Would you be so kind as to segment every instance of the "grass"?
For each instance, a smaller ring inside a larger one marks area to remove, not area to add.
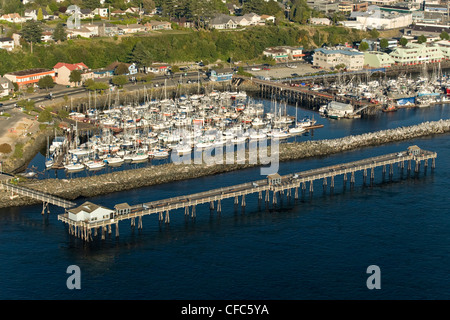
[[[23,150],[24,144],[22,143],[17,143],[15,146],[14,152],[12,156],[14,158],[15,158],[19,159],[23,157]]]

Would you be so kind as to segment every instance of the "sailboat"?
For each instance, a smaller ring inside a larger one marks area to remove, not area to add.
[[[295,122],[295,126],[289,129],[289,133],[293,134],[297,134],[305,131],[305,129],[303,125],[297,121],[298,117],[297,116],[298,110],[298,106],[296,102],[296,111]]]

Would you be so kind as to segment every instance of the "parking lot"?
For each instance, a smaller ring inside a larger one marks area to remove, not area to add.
[[[272,79],[280,79],[292,77],[298,77],[310,74],[311,73],[316,73],[320,70],[313,68],[311,64],[307,63],[301,63],[293,64],[297,68],[293,68],[287,67],[286,63],[280,64],[273,66],[267,67],[265,71],[262,67],[261,70],[257,71],[251,69],[247,70],[255,76],[268,77]]]

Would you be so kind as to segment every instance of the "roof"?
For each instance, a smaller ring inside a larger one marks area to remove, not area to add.
[[[359,55],[363,55],[363,53],[358,51],[349,50],[341,49],[330,49],[321,48],[313,50],[316,52],[320,52],[324,54],[337,54],[352,55],[354,56]]]
[[[47,72],[53,71],[52,70],[41,68],[33,68],[35,69],[30,69],[18,71],[8,73],[6,74],[18,76],[23,76],[35,74]]]
[[[119,210],[131,208],[131,206],[127,203],[121,203],[116,205],[113,207],[117,210]]]
[[[7,42],[12,41],[13,41],[13,39],[9,37],[2,37],[1,39],[0,37],[0,42],[2,42],[9,41]]]
[[[281,179],[281,176],[277,173],[273,173],[275,174],[268,175],[268,179]]]
[[[83,63],[79,63],[73,64],[63,63],[59,62],[52,68],[55,69],[59,69],[65,66],[65,67],[71,71],[76,70],[90,69]]]
[[[82,212],[91,213],[97,209],[101,207],[102,206],[100,206],[88,201],[87,201],[80,206],[76,208],[70,209],[70,213],[75,214]]]

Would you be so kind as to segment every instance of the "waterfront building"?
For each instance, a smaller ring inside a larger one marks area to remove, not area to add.
[[[403,65],[412,65],[430,62],[438,62],[443,60],[444,56],[441,50],[436,46],[429,45],[425,44],[413,43],[409,42],[406,46],[402,47],[397,47],[389,54],[392,58],[396,64]]]
[[[437,41],[433,43],[433,46],[435,46],[440,49],[444,57],[444,59],[449,60],[450,58],[450,41],[448,40],[440,40],[442,41]]]
[[[304,56],[303,51],[303,47],[282,46],[278,46],[276,47],[271,47],[267,48],[263,51],[263,55],[264,55],[273,59],[277,62],[286,62],[290,60],[299,60]]]
[[[352,12],[351,17],[352,19],[356,19],[356,22],[362,25],[362,30],[371,29],[383,30],[399,28],[408,26],[412,24],[412,13],[403,13],[395,11],[383,11],[380,7],[376,6],[369,6],[366,12]]]
[[[314,50],[313,61],[313,65],[321,68],[330,69],[343,64],[345,65],[347,70],[359,70],[363,69],[364,63],[364,54],[355,49],[339,46],[341,47],[329,48],[319,48]]]
[[[330,101],[327,106],[327,116],[331,118],[340,118],[345,117],[352,114],[354,110],[353,106],[351,104],[347,104],[335,101]]]
[[[268,175],[267,180],[268,178],[268,183],[271,185],[275,185],[281,183],[281,176],[277,173],[273,173],[275,174]]]
[[[114,206],[115,212],[116,215],[120,215],[127,214],[131,212],[131,206],[127,203],[121,203]]]
[[[87,201],[77,208],[73,208],[68,210],[68,219],[75,221],[86,221],[91,222],[96,221],[100,221],[108,219],[113,218],[114,209],[113,211],[105,207],[103,207]]]
[[[233,73],[234,73],[233,69],[229,68],[223,68],[225,69],[221,69],[211,70],[209,79],[216,82],[233,80],[232,79]]]
[[[37,68],[33,69],[30,69],[12,72],[11,73],[7,73],[3,76],[13,82],[17,83],[20,88],[26,86],[32,85],[36,85],[40,79],[46,76],[51,76],[55,81],[55,71],[42,68]]]
[[[364,65],[371,68],[384,68],[389,67],[393,64],[395,63],[391,56],[388,54],[383,52],[375,51],[366,51],[368,52],[364,52]]]

